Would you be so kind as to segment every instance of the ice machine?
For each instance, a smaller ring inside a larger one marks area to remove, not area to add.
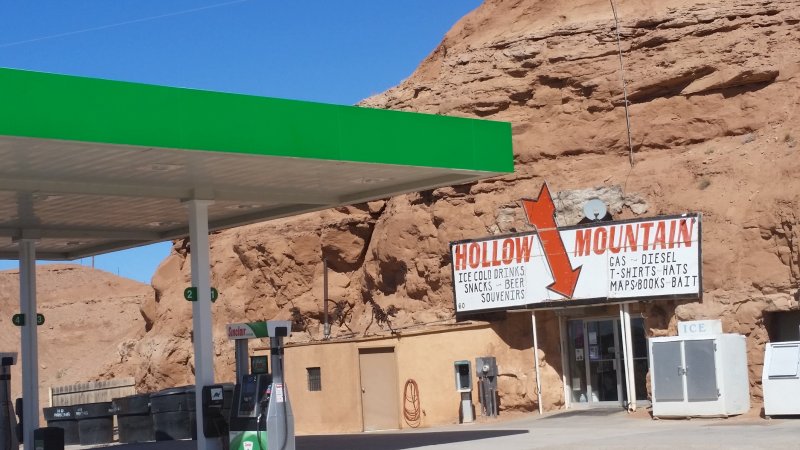
[[[710,331],[686,334],[672,337],[649,338],[649,351],[652,388],[652,417],[724,417],[745,413],[750,409],[749,386],[745,336],[741,335],[717,333],[722,327],[709,327]],[[679,330],[689,328],[679,325]]]

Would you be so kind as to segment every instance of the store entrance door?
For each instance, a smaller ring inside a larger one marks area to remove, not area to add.
[[[627,390],[625,386],[624,365],[624,355],[622,349],[622,333],[618,318],[599,318],[597,319],[580,319],[567,321],[567,328],[570,390],[573,404],[579,405],[604,406],[616,405],[623,406],[627,401]],[[631,318],[634,364],[634,378],[636,385],[637,400],[643,400],[647,398],[645,387],[645,378],[647,371],[647,347],[642,318]]]

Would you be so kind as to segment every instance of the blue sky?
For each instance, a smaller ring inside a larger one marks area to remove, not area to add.
[[[432,51],[455,22],[480,4],[481,0],[195,0],[50,0],[34,1],[0,0],[0,66],[138,82],[342,104],[351,104],[392,87],[410,75],[420,62]],[[168,254],[170,242],[99,256],[95,260],[95,267],[148,283],[159,262]],[[18,267],[17,261],[0,261],[0,270]]]

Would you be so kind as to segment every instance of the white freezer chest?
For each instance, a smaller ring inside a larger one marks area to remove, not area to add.
[[[649,339],[649,352],[652,386],[652,412],[654,417],[723,417],[745,413],[750,409],[749,386],[745,336],[736,334],[710,334],[693,336],[659,337]]]
[[[800,414],[800,342],[782,342],[768,343],[765,352],[765,357],[762,378],[762,383],[764,398],[764,412],[765,416],[782,415],[795,415]]]

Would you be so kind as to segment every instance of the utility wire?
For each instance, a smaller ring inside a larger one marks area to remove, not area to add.
[[[630,121],[625,75],[622,52],[618,18],[615,6],[614,1],[610,0],[615,22],[615,26],[618,49],[620,70],[624,99],[624,108],[625,112],[627,133],[629,152],[629,161],[632,168],[634,163]]]
[[[48,40],[76,35],[90,32],[99,31],[129,25],[178,16],[186,14],[238,4],[247,2],[252,0],[233,0],[233,1],[200,7],[169,13],[105,25],[67,32],[51,35],[38,37],[20,41],[0,44],[0,48],[4,48]]]

